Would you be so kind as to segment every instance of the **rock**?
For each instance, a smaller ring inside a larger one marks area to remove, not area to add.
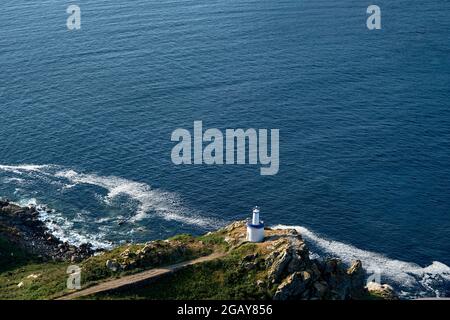
[[[246,222],[244,221],[236,221],[222,229],[228,233],[229,233],[235,230],[240,228],[245,225]]]
[[[246,233],[245,229],[246,221],[236,221],[220,230],[217,232],[225,233],[224,241],[231,245],[237,245],[246,241]]]
[[[253,261],[259,256],[257,255],[259,254],[256,253],[248,255],[243,258],[243,261],[248,262],[246,261],[250,262],[248,261]]]
[[[255,254],[251,254],[246,256],[242,259],[241,266],[244,270],[252,270],[256,268],[260,267],[261,263],[263,263],[263,260],[257,260],[258,255],[256,252]]]
[[[288,251],[284,250],[285,251],[277,252],[278,251],[273,252],[273,255],[277,257],[273,259],[274,261],[270,264],[272,265],[269,270],[268,275],[269,282],[274,283],[276,283],[280,281],[285,270],[292,258]]]
[[[80,245],[79,250],[81,251],[88,252],[93,251],[92,246],[92,244],[88,243],[84,243]]]
[[[315,293],[314,291],[314,297],[318,298],[319,299],[325,299],[327,295],[328,291],[328,286],[326,282],[325,281],[321,281],[319,282],[315,282],[313,286],[314,286]]]
[[[290,300],[299,299],[304,294],[311,282],[311,274],[305,270],[300,272],[296,272],[291,275],[279,285],[275,294],[273,298],[275,300]]]
[[[21,288],[24,284],[25,283],[21,282],[16,286],[19,288]]]
[[[131,270],[137,267],[137,261],[135,260],[128,260],[120,264],[120,268],[123,270]]]
[[[352,275],[359,274],[362,270],[362,264],[360,260],[355,260],[347,271],[347,274]]]
[[[366,279],[366,274],[362,267],[362,262],[359,260],[357,260],[352,263],[351,267],[347,271],[347,275],[351,276],[350,277],[350,298],[353,299],[361,298],[367,294],[367,292],[364,286]]]
[[[0,200],[0,208],[1,210],[4,206],[5,207],[9,206],[9,202],[6,200]]]
[[[120,266],[117,262],[118,261],[112,260],[107,260],[106,263],[106,267],[110,270],[114,272],[117,272],[115,271],[119,270]]]
[[[290,273],[294,272],[305,267],[309,262],[309,253],[303,241],[293,243],[290,249],[291,259],[287,268],[287,271]]]
[[[312,264],[309,258],[309,252],[303,240],[296,231],[292,232],[288,232],[286,236],[274,241],[272,245],[267,248],[272,251],[266,259],[266,265],[269,269],[268,274],[270,283],[277,283],[289,274],[309,268]]]
[[[336,274],[338,271],[342,263],[341,260],[335,258],[331,258],[324,261],[324,272],[330,274]]]
[[[327,283],[329,290],[329,298],[332,299],[344,300],[349,299],[358,299],[366,295],[366,291],[364,288],[365,282],[365,273],[362,267],[361,261],[356,261],[352,263],[351,267],[346,270],[341,260],[333,258],[320,262],[316,261],[320,273],[320,277]]]
[[[76,255],[81,258],[85,258],[96,253],[89,244],[80,246],[80,248],[64,243],[54,236],[47,227],[44,221],[39,220],[39,212],[50,209],[40,207],[38,212],[36,206],[21,207],[6,201],[1,201],[0,210],[2,214],[0,216],[0,227],[4,228],[7,232],[7,236],[11,237],[14,242],[23,249],[37,256],[42,257],[42,260],[63,261],[72,261],[72,256]]]
[[[131,252],[129,248],[128,248],[120,254],[120,257],[123,259],[131,259],[136,257],[136,254],[132,252]]]
[[[257,280],[256,285],[258,286],[256,287],[263,288],[265,284],[266,283],[262,280]]]
[[[315,279],[318,279],[321,275],[321,273],[319,269],[318,264],[316,260],[313,260],[310,266],[310,269],[312,274]]]
[[[253,262],[244,262],[241,266],[244,270],[249,271],[256,268],[256,264]]]
[[[392,287],[386,284],[381,284],[374,282],[369,282],[366,287],[369,293],[382,299],[391,300],[398,300],[399,298]]]
[[[300,234],[295,230],[271,230],[267,229],[265,241],[257,244],[250,244],[245,241],[246,222],[238,221],[218,231],[219,235],[227,241],[240,259],[236,265],[237,272],[249,278],[260,296],[266,298],[272,295],[273,299],[279,300],[306,299],[314,300],[321,299],[355,299],[365,292],[364,281],[365,275],[360,261],[356,261],[347,269],[339,259],[328,259],[324,261],[310,259],[308,249]],[[1,201],[0,207],[2,215],[15,222],[18,231],[25,234],[23,242],[38,254],[43,254],[46,259],[59,260],[69,260],[76,263],[80,262],[96,252],[89,243],[77,247],[62,242],[51,234],[44,223],[32,217],[31,210],[18,207]],[[110,257],[105,263],[106,270],[117,272],[138,268],[146,269],[169,264],[182,260],[191,248],[182,241],[173,240],[169,241],[149,241],[145,245],[131,246],[123,249],[121,253]],[[27,218],[30,225],[26,227]]]

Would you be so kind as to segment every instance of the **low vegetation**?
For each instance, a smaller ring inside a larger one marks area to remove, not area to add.
[[[107,291],[92,296],[84,296],[83,299],[175,299],[192,300],[215,299],[239,300],[246,299],[254,300],[329,299],[381,299],[390,297],[370,293],[364,288],[365,280],[363,269],[360,261],[356,261],[348,268],[337,259],[313,260],[309,259],[309,251],[301,236],[294,230],[278,230],[266,229],[266,237],[264,243],[247,243],[245,222],[240,221],[214,232],[198,237],[186,234],[181,234],[165,240],[157,240],[142,244],[131,244],[123,245],[109,251],[100,252],[80,262],[82,289],[99,283],[154,268],[167,266],[216,253],[215,259],[192,264],[171,273],[136,283],[131,282],[120,289]],[[66,287],[68,262],[50,262],[29,254],[3,238],[0,229],[0,299],[54,299],[70,292]]]
[[[253,257],[258,248],[253,244],[248,243],[230,251],[228,255],[223,258],[187,267],[175,273],[167,275],[144,287],[137,287],[124,292],[97,295],[89,297],[89,299],[191,299],[231,299],[235,300],[244,299],[269,299],[272,293],[263,285],[267,275],[266,268],[259,264],[257,258],[252,264],[252,269],[243,263],[247,257]],[[261,283],[261,286],[255,288],[255,283]]]
[[[164,240],[153,241],[146,244],[129,244],[118,247],[110,251],[102,252],[85,260],[78,264],[82,271],[82,287],[85,288],[106,280],[115,278],[153,268],[193,259],[219,251],[225,250],[226,246],[222,237],[212,234],[200,237],[195,237],[191,235],[183,234]],[[21,249],[0,234],[0,299],[52,299],[70,292],[66,287],[67,276],[66,271],[71,262],[48,262]],[[119,267],[115,270],[107,267],[107,261],[114,261]]]
[[[9,299],[49,299],[58,295],[65,290],[67,274],[65,274],[68,264],[60,262],[44,262],[38,257],[31,255],[17,247],[12,242],[0,237],[0,300]]]
[[[83,279],[83,287],[87,287],[105,279],[116,278],[126,275],[143,271],[147,269],[168,265],[205,256],[210,254],[219,247],[212,243],[205,243],[197,238],[190,235],[179,235],[164,241],[162,240],[153,241],[146,244],[131,244],[118,247],[110,251],[99,254],[88,259],[81,264]],[[117,265],[117,270],[106,267],[108,261],[112,262]]]

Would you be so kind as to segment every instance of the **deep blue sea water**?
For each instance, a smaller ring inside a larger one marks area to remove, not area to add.
[[[390,280],[408,293],[449,295],[450,257],[450,1],[376,1],[382,11],[382,30],[370,31],[366,28],[366,9],[373,2],[346,0],[270,0],[76,1],[82,12],[82,30],[69,32],[66,27],[68,1],[54,0],[39,1],[3,0],[0,9],[0,196],[25,204],[33,202],[54,210],[44,217],[57,234],[72,241],[94,241],[97,245],[114,244],[127,240],[144,241],[185,232],[197,234],[249,216],[252,206],[259,205],[267,225],[298,226],[310,243],[313,253],[339,256],[345,260],[360,258],[368,269],[379,269],[383,280]],[[177,128],[192,129],[194,120],[202,120],[205,128],[280,128],[280,170],[277,176],[260,176],[258,166],[175,166],[171,161],[171,132]]]

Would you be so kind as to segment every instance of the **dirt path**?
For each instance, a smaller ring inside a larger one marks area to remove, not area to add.
[[[220,253],[215,253],[207,256],[167,266],[163,268],[158,268],[152,269],[139,273],[108,281],[99,284],[73,293],[71,293],[56,299],[57,300],[69,300],[87,296],[124,287],[164,275],[181,269],[187,266],[209,261],[223,257],[226,254]]]

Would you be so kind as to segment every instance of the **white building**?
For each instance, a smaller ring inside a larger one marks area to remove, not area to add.
[[[258,207],[253,208],[253,215],[252,219],[247,221],[247,240],[251,242],[262,242],[264,239],[264,225],[263,221],[260,220],[260,216],[259,215],[260,211]]]

